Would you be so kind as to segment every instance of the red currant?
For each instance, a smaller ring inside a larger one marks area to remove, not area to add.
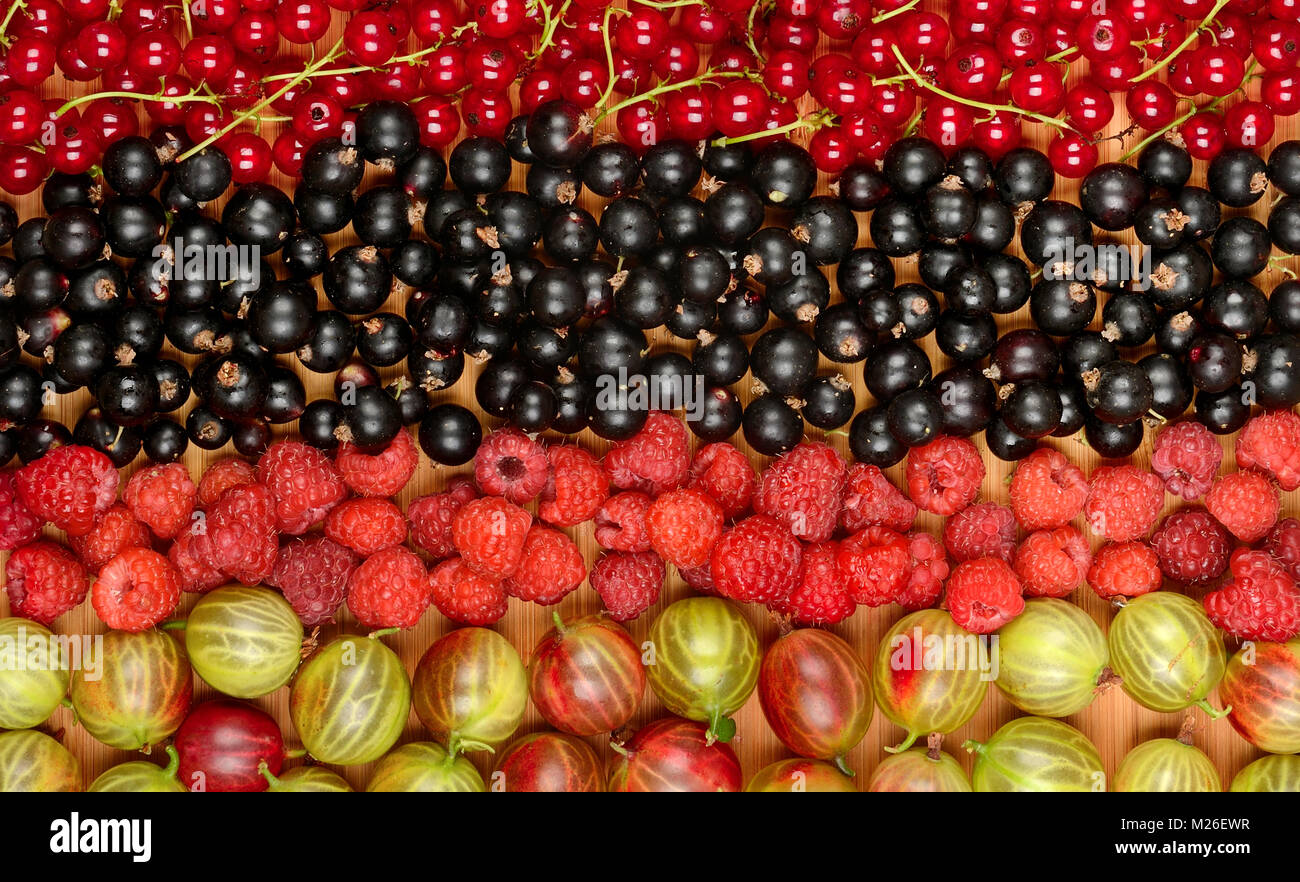
[[[247,109],[263,98],[261,77],[266,69],[253,64],[243,57],[238,57],[221,89],[221,97],[227,108],[234,110]],[[299,90],[293,94],[302,94]]]
[[[1097,166],[1098,150],[1093,142],[1074,132],[1063,132],[1055,137],[1049,145],[1047,154],[1054,171],[1060,176],[1073,179],[1081,178]]]
[[[695,43],[710,45],[722,41],[726,36],[730,25],[727,17],[708,6],[700,4],[683,7],[680,14],[678,25],[686,38]]]
[[[986,43],[977,43],[962,48],[948,58],[944,66],[944,82],[948,89],[962,97],[981,100],[991,98],[998,86],[1001,78],[1002,68],[1001,58],[993,47]]]
[[[47,38],[57,45],[61,44],[70,31],[70,22],[62,6],[55,0],[27,0],[25,7],[10,20],[7,36],[18,37],[39,35]]]
[[[907,86],[900,84],[880,84],[873,87],[869,105],[885,125],[895,128],[903,126],[915,112],[917,101],[915,93]]]
[[[1229,8],[1219,12],[1215,19],[1199,34],[1198,45],[1202,46],[1213,45],[1225,47],[1240,57],[1244,58],[1250,55],[1252,50],[1252,28],[1243,17],[1233,12]]]
[[[8,75],[19,85],[30,88],[43,84],[53,73],[57,61],[58,49],[50,39],[39,35],[26,35],[15,40],[6,59]]]
[[[295,178],[300,172],[309,145],[303,143],[291,127],[286,127],[277,137],[273,143],[271,149],[274,165],[281,173]]]
[[[1127,24],[1117,16],[1105,15],[1089,15],[1080,22],[1076,30],[1076,41],[1082,54],[1090,60],[1103,61],[1114,59],[1131,48],[1131,33]]]
[[[528,14],[523,0],[482,0],[474,10],[474,16],[480,33],[488,37],[502,39],[510,37],[521,32],[528,22]]]
[[[995,39],[998,24],[971,19],[958,15],[953,15],[950,22],[951,36],[955,46],[963,46],[972,43],[992,43]]]
[[[1032,61],[1040,61],[1045,57],[1046,51],[1045,37],[1042,29],[1037,23],[1026,20],[1012,20],[997,31],[995,47],[1007,66],[1013,68]]]
[[[1141,55],[1136,49],[1130,46],[1114,57],[1103,61],[1096,61],[1091,64],[1092,78],[1100,85],[1110,91],[1126,91],[1131,85],[1131,81],[1141,70]]]
[[[92,131],[96,132],[101,143],[108,144],[120,139],[136,135],[139,130],[139,122],[132,106],[125,99],[98,98],[85,107],[82,114],[82,120]]]
[[[190,103],[186,105],[183,122],[187,135],[196,143],[201,142],[219,133],[232,121],[233,117],[228,110],[215,105],[204,103]]]
[[[157,93],[161,86],[159,78],[141,76],[133,71],[125,64],[104,73],[102,77],[102,91],[116,91],[137,92],[149,94]]]
[[[247,13],[240,18],[229,31],[229,40],[241,54],[264,60],[275,57],[279,49],[279,29],[273,13],[268,11]]]
[[[1269,107],[1259,101],[1245,100],[1230,107],[1224,112],[1223,123],[1227,142],[1236,147],[1253,149],[1268,143],[1272,139],[1275,129],[1274,113]]]
[[[814,51],[821,36],[820,32],[814,23],[809,20],[794,19],[775,15],[768,23],[767,39],[770,50],[791,49],[810,54]]]
[[[772,6],[777,13],[799,19],[805,19],[813,16],[819,3],[817,0],[783,0],[774,0]]]
[[[366,78],[370,93],[376,98],[409,103],[421,95],[421,69],[418,63],[408,62],[392,62],[369,74]]]
[[[503,90],[508,88],[518,75],[520,68],[520,59],[508,45],[502,41],[482,38],[471,42],[467,48],[465,59],[465,68],[470,84],[481,89],[494,90]]]
[[[410,26],[418,40],[426,44],[435,44],[441,39],[449,39],[453,30],[465,23],[461,11],[461,5],[453,0],[416,0],[411,9]]]
[[[461,122],[459,114],[453,102],[445,98],[435,97],[426,97],[418,100],[412,107],[419,126],[421,145],[440,150],[449,146],[459,133]]]
[[[344,45],[348,53],[357,64],[367,66],[376,66],[384,63],[392,58],[399,42],[396,30],[384,14],[376,11],[363,11],[349,18],[345,26],[343,35]]]
[[[461,97],[461,114],[467,130],[471,135],[489,137],[499,140],[503,138],[512,115],[511,102],[507,93],[498,91],[486,91],[470,88]]]
[[[1300,111],[1300,72],[1290,70],[1286,71],[1274,71],[1263,75],[1260,91],[1261,100],[1277,114],[1290,117]]]
[[[1241,58],[1227,47],[1209,45],[1193,51],[1189,62],[1192,80],[1200,92],[1216,97],[1222,97],[1229,94],[1239,86],[1244,76],[1244,64]]]
[[[800,53],[793,50],[780,50],[770,54],[765,63],[762,71],[763,85],[771,92],[779,97],[790,100],[797,99],[807,92],[810,80],[807,59]]]
[[[835,127],[824,127],[814,133],[807,148],[817,169],[829,175],[839,175],[853,162],[857,154],[841,130]]]
[[[1300,21],[1300,0],[1268,0],[1267,6],[1269,16],[1275,19],[1291,21]]]
[[[909,61],[913,62],[922,57],[937,57],[944,53],[948,44],[951,32],[947,21],[941,16],[933,12],[917,11],[902,15],[896,26],[900,50]]]
[[[623,108],[615,114],[616,127],[621,141],[638,153],[642,153],[657,143],[666,133],[668,126],[664,113],[650,101],[641,101]]]
[[[560,98],[562,94],[560,75],[556,71],[546,68],[537,68],[525,76],[520,84],[519,95],[519,111],[524,114],[529,114],[543,103]]]
[[[757,60],[747,47],[737,44],[723,44],[714,48],[711,52],[708,66],[712,69],[725,72],[745,73],[757,67]]]
[[[713,132],[712,104],[708,93],[701,86],[689,86],[666,94],[664,102],[669,131],[673,137],[690,141],[703,139]]]
[[[1015,105],[1029,112],[1053,116],[1064,106],[1066,90],[1060,73],[1053,64],[1044,63],[1019,67],[1013,70],[1008,83],[1008,89],[1011,99]]]
[[[652,61],[652,68],[656,76],[663,82],[677,83],[694,77],[698,71],[700,58],[698,49],[689,41],[675,33],[669,37],[662,52]]]
[[[619,19],[613,28],[614,41],[618,49],[624,54],[630,57],[643,60],[652,60],[662,49],[670,31],[668,19],[659,11],[650,7],[637,6],[630,14]]]
[[[109,10],[109,0],[64,0],[63,6],[69,17],[78,22],[87,22],[105,18]]]
[[[34,143],[39,135],[44,117],[44,112],[40,100],[32,92],[22,89],[14,89],[0,94],[0,144],[13,145],[21,145]]]
[[[813,17],[822,33],[834,41],[845,41],[853,39],[871,19],[870,0],[822,0],[816,5]]]
[[[1007,15],[1014,18],[1020,18],[1038,22],[1042,22],[1051,15],[1051,6],[1049,0],[1010,0],[1007,7]]]
[[[1053,16],[1066,22],[1077,23],[1089,14],[1093,5],[1093,0],[1051,0],[1051,7]]]
[[[1177,107],[1177,98],[1167,84],[1153,80],[1146,80],[1135,85],[1127,94],[1125,100],[1127,109],[1132,121],[1148,131],[1156,131],[1164,128],[1173,121]]]
[[[1001,111],[997,111],[988,118],[977,122],[972,133],[972,143],[995,161],[1020,145],[1022,136],[1019,116]]]
[[[151,30],[168,30],[174,25],[179,17],[177,11],[179,7],[171,0],[127,0],[121,5],[122,11],[117,21],[126,34],[136,34]]]
[[[855,37],[850,52],[853,61],[863,70],[877,77],[887,77],[896,69],[897,61],[892,50],[899,41],[897,34],[889,22],[884,22],[877,24],[869,24]]]
[[[1078,130],[1085,133],[1094,133],[1104,129],[1113,117],[1115,108],[1114,103],[1109,93],[1097,84],[1084,80],[1067,90],[1065,98],[1065,109],[1067,121]]]
[[[53,142],[46,154],[51,167],[55,170],[67,174],[77,175],[85,173],[99,160],[102,150],[93,133],[78,119],[61,122],[55,126]]]
[[[0,189],[17,196],[25,195],[32,192],[41,186],[50,170],[46,156],[29,148],[10,145],[0,146]]]
[[[601,94],[609,85],[607,65],[590,58],[579,58],[567,65],[561,76],[563,97],[584,109],[593,107]]]
[[[460,45],[447,45],[428,55],[428,63],[423,69],[422,80],[432,93],[438,95],[451,95],[463,89],[469,82],[466,64],[466,52]]]
[[[615,73],[614,88],[617,93],[629,96],[640,93],[653,76],[653,70],[650,62],[643,59],[635,59],[627,56],[615,55]]]
[[[1155,22],[1148,28],[1148,42],[1142,48],[1142,53],[1148,61],[1153,63],[1161,61],[1183,42],[1186,35],[1187,26],[1182,20],[1175,17],[1170,12]]]
[[[1111,11],[1130,25],[1140,30],[1145,29],[1151,24],[1162,16],[1170,14],[1165,0],[1112,0]]]
[[[237,0],[184,0],[190,7],[190,18],[193,26],[197,31],[207,33],[224,33],[232,27],[240,15],[240,9]]]
[[[343,110],[333,98],[313,89],[304,94],[297,101],[291,116],[291,125],[301,140],[307,143],[313,143],[324,138],[338,135],[341,130]]]
[[[947,99],[939,98],[929,102],[922,121],[922,130],[926,137],[940,145],[947,151],[951,151],[969,142],[974,129],[974,115],[971,107]]]
[[[761,86],[748,80],[729,80],[718,92],[712,103],[714,127],[726,137],[736,137],[758,131],[766,117],[769,109],[768,96]]]
[[[309,44],[314,42],[328,31],[330,24],[330,10],[323,0],[282,0],[275,8],[275,20],[281,34],[288,42],[299,44]],[[281,166],[277,160],[277,167]]]
[[[224,82],[235,62],[236,55],[230,40],[220,35],[196,35],[193,39],[189,40],[182,51],[182,63],[187,74],[197,82],[206,82],[219,89]]]
[[[130,68],[143,76],[164,77],[176,72],[180,67],[181,47],[176,38],[166,31],[146,31],[135,36],[128,42],[127,55],[127,64]]]
[[[263,138],[250,132],[238,132],[231,135],[224,144],[224,150],[231,162],[231,179],[236,185],[265,181],[269,174],[273,163],[271,148]]]
[[[1295,68],[1300,60],[1300,23],[1292,21],[1270,21],[1255,31],[1252,40],[1252,51],[1260,66],[1266,71],[1283,71]]]
[[[125,60],[127,49],[127,40],[121,28],[114,22],[102,21],[89,24],[79,32],[76,43],[78,54],[87,65],[103,70],[117,65]]]
[[[1218,114],[1210,112],[1199,112],[1181,125],[1179,131],[1188,152],[1193,158],[1206,160],[1213,159],[1222,151],[1226,143],[1226,135],[1222,123],[1222,119]]]

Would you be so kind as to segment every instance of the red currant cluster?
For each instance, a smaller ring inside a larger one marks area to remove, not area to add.
[[[995,158],[1019,144],[1026,121],[1057,130],[1048,152],[1057,173],[1079,178],[1098,163],[1098,139],[1116,114],[1114,93],[1124,92],[1129,118],[1152,138],[1175,129],[1195,158],[1211,158],[1227,145],[1256,146],[1272,137],[1275,115],[1300,112],[1300,0],[956,0],[941,14],[907,0],[628,0],[626,8],[585,0],[211,0],[10,0],[0,23],[0,186],[11,193],[30,193],[51,170],[77,174],[93,168],[106,144],[138,131],[141,109],[155,125],[180,126],[195,145],[219,141],[234,163],[237,184],[263,179],[273,167],[295,175],[310,144],[345,133],[360,106],[382,97],[412,104],[426,145],[446,148],[462,131],[501,139],[511,119],[561,96],[588,110],[597,123],[611,116],[621,140],[641,148],[668,137],[750,139],[809,129],[811,153],[820,169],[836,174],[858,158],[879,159],[894,141],[917,130],[944,146],[975,145]],[[89,94],[66,102],[42,96],[56,70],[69,80],[99,83]],[[326,36],[337,22],[343,36],[328,46]]]

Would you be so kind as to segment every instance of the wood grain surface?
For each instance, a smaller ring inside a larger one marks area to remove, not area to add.
[[[1085,732],[1099,748],[1109,776],[1130,748],[1143,741],[1177,734],[1183,715],[1152,712],[1141,707],[1118,689],[1112,689],[1067,721]],[[1206,751],[1221,773],[1225,788],[1238,769],[1263,754],[1235,733],[1226,719],[1213,721],[1196,709],[1195,743]],[[755,695],[735,717],[739,731],[734,743],[747,779],[761,767],[791,755],[768,729]],[[62,708],[42,729],[57,734],[80,760],[87,784],[111,765],[136,758],[98,743],[74,723],[70,712]],[[959,746],[965,738],[983,739],[1018,713],[990,683],[987,698],[973,720],[946,738],[945,747],[969,770],[972,758]],[[881,635],[904,613],[897,605],[876,609],[860,608],[852,618],[830,629],[848,640],[869,662]],[[509,613],[496,627],[525,658],[550,625],[551,610],[512,599]],[[883,746],[899,743],[903,733],[877,710],[869,733],[849,757],[860,787],[865,788],[873,768],[884,758]],[[383,638],[399,655],[410,673],[427,647],[454,626],[431,607],[415,630]],[[441,489],[450,477],[470,471],[436,466],[422,455],[418,471],[398,500],[403,507],[414,497]],[[987,471],[978,499],[1005,503],[1007,479],[1014,468],[988,453],[977,436]],[[670,566],[667,584],[658,604],[629,627],[637,641],[644,640],[654,616],[673,600],[692,593]],[[104,629],[87,602],[54,623],[60,633],[102,633]],[[288,687],[255,702],[277,718],[290,748],[299,744],[288,715]],[[62,397],[43,412],[71,427],[89,403],[85,390]],[[1103,462],[1077,437],[1046,440],[1089,473]],[[585,583],[557,607],[566,619],[601,609],[597,594]],[[474,407],[473,384],[479,370],[469,362],[464,377],[449,390],[434,397],[434,402],[452,401]],[[1114,610],[1084,585],[1070,597],[1106,628]],[[310,374],[292,356],[279,359],[302,374],[310,399],[331,395],[332,375]],[[195,479],[213,461],[235,455],[231,447],[208,453],[191,447],[185,461]],[[860,410],[872,402],[862,382],[862,364],[836,366],[824,361],[822,370],[837,369],[852,381]],[[1102,161],[1116,160],[1140,139],[1141,133],[1099,142]],[[758,629],[763,647],[773,639],[777,629],[762,609],[749,606],[745,612]],[[633,725],[640,725],[666,714],[649,688]],[[571,531],[590,566],[600,553],[588,526]],[[661,329],[651,333],[654,351],[673,349],[689,354],[690,347]],[[1045,150],[1052,130],[1030,123],[1024,127],[1024,143]],[[87,90],[56,75],[45,88],[46,95],[70,96]],[[850,460],[846,438],[807,427],[807,439],[827,441]],[[41,212],[39,193],[12,200],[24,220]],[[321,642],[341,632],[360,633],[345,607],[339,623],[321,631]],[[915,256],[895,261],[898,283],[918,280]],[[998,319],[1002,331],[1029,326],[1028,308]],[[359,790],[369,778],[368,765],[338,770]],[[331,32],[315,44],[318,51],[326,50],[342,32],[343,14],[336,12]],[[402,741],[422,740],[428,736],[412,711]],[[1077,182],[1058,179],[1053,198],[1076,200]],[[938,374],[950,361],[935,348],[932,335],[923,342]],[[547,728],[531,705],[518,734]],[[1115,120],[1105,135],[1118,135],[1128,126],[1121,93]],[[1262,220],[1278,194],[1273,188],[1249,212]],[[1254,281],[1267,292],[1283,277],[1273,266]],[[1300,514],[1300,494],[1283,493],[1283,515]],[[923,513],[915,528],[938,534],[942,519]],[[1131,461],[1146,466],[1154,433],[1150,431]],[[1233,436],[1221,437],[1225,452],[1223,471],[1234,469]],[[579,441],[599,453],[608,445],[585,431]],[[525,169],[516,163],[509,187],[523,190]],[[1279,119],[1277,143],[1295,131],[1295,122]],[[493,764],[489,754],[471,756],[486,778]],[[587,193],[579,202],[599,218],[600,200]],[[332,249],[353,241],[349,230],[328,238]],[[869,244],[866,214],[859,214],[859,245]],[[196,701],[216,694],[196,677]],[[1069,84],[1086,75],[1086,63],[1079,63],[1071,69]],[[1197,161],[1192,183],[1203,183],[1206,163]],[[291,193],[294,182],[276,174],[272,182]],[[589,740],[607,759],[614,755],[598,737]],[[901,487],[903,464],[887,470],[891,479]],[[1182,506],[1181,500],[1166,495],[1166,514]],[[122,475],[122,484],[144,461],[143,454]],[[1137,245],[1131,235],[1097,237]],[[923,7],[944,13],[946,2],[925,2]],[[1150,346],[1124,354],[1134,360],[1150,351]],[[784,214],[772,212],[768,224],[784,224]],[[198,597],[186,594],[178,618]],[[815,108],[807,95],[799,105],[805,114]],[[401,372],[401,366],[380,371],[386,380]],[[402,303],[393,299],[383,308],[401,313]],[[735,389],[748,399],[748,376]],[[817,192],[827,192],[830,180],[822,174]],[[364,186],[372,185],[381,176],[371,169]],[[766,457],[751,455],[756,468],[766,464]],[[0,595],[0,613],[8,614],[8,602]],[[205,211],[219,217],[219,203]],[[269,124],[263,130],[273,134],[280,124]],[[142,108],[139,115],[147,131],[148,123]],[[1100,306],[1093,327],[1100,328]],[[733,441],[744,446],[739,432]],[[293,431],[293,423],[277,432]],[[1075,523],[1087,532],[1081,517]],[[485,430],[496,423],[485,419]]]

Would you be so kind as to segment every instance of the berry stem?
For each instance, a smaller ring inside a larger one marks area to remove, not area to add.
[[[1160,59],[1160,63],[1152,66],[1131,80],[1132,83],[1137,83],[1153,75],[1162,67],[1168,67],[1178,55],[1191,46],[1198,38],[1201,31],[1205,29],[1220,11],[1228,4],[1231,0],[1218,0],[1206,16],[1171,53]]]
[[[920,0],[908,0],[910,1],[897,8],[880,14],[871,19],[871,23],[878,23],[882,22],[909,11],[919,5]]]
[[[1199,112],[1213,110],[1229,97],[1236,94],[1240,88],[1227,95],[1216,98],[1204,105],[1199,107],[1193,104],[1191,109],[1162,128],[1152,133],[1120,157],[1120,162],[1124,162],[1138,153],[1153,141],[1185,123]],[[1253,59],[1245,72],[1243,83],[1249,79],[1254,69],[1256,63]]]
[[[175,630],[184,630],[186,627],[187,620],[183,619],[176,620],[172,620],[159,625],[159,629],[168,631]]]
[[[176,162],[181,162],[217,141],[291,90],[296,85],[306,79],[338,56],[343,46],[343,39],[341,36],[323,57],[308,64],[303,71],[290,80],[275,93],[237,116],[227,125],[184,153],[177,157]]]
[[[167,96],[160,93],[152,94],[124,91],[110,91],[94,93],[73,98],[58,109],[55,116],[61,116],[69,110],[82,104],[102,98],[121,98],[145,101],[163,101],[176,104],[192,102],[220,104],[220,99],[210,96],[203,95],[193,92],[177,96]]]
[[[7,35],[7,28],[15,14],[20,10],[26,8],[26,4],[25,0],[15,0],[9,8],[4,18],[0,23],[0,43],[7,47],[11,41]]]
[[[606,9],[603,19],[602,34],[608,73],[608,82],[606,88],[599,97],[595,105],[599,107],[604,105],[610,98],[615,88],[616,83],[615,64],[610,36],[610,21],[612,16],[616,14],[623,14],[628,11],[611,6]]]
[[[648,91],[628,98],[606,109],[594,119],[593,124],[598,125],[609,116],[627,107],[668,92],[677,91],[690,86],[702,85],[714,78],[742,77],[748,75],[744,72],[738,71],[706,71],[705,73],[691,79],[673,83],[665,83]]]
[[[1026,111],[1011,105],[996,105],[967,99],[945,90],[921,77],[906,60],[898,46],[893,44],[892,49],[896,58],[907,74],[917,85],[942,97],[960,104],[993,112],[1004,112],[1013,114],[1064,130],[1073,128],[1062,121],[1042,114]]]
[[[535,51],[529,55],[529,60],[538,58],[552,45],[555,33],[562,21],[565,13],[573,0],[564,0],[556,14],[552,16],[550,10],[550,5],[540,0],[536,0],[542,10],[544,17],[543,31]]]
[[[908,731],[906,738],[899,745],[892,747],[885,747],[884,750],[888,753],[894,754],[901,753],[911,748],[921,734],[914,731]]]
[[[1055,62],[1063,60],[1068,56],[1078,51],[1077,46],[1072,46],[1045,58],[1044,62]]]
[[[437,44],[409,54],[392,58],[385,65],[376,67],[360,66],[313,71],[307,79],[335,75],[345,75],[381,71],[390,65],[411,63],[442,48],[441,38]],[[261,82],[272,82],[293,79],[301,75],[295,73],[280,73],[261,78]]]
[[[829,124],[832,117],[829,111],[821,111],[781,126],[750,133],[733,137],[723,137],[712,140],[711,145],[718,147],[760,139],[795,131],[806,128],[815,131]]]

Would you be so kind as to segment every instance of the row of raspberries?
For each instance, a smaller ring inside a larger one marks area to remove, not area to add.
[[[1131,597],[1160,589],[1166,580],[1203,592],[1206,611],[1218,626],[1241,639],[1288,639],[1300,630],[1300,521],[1279,520],[1280,491],[1300,488],[1300,416],[1276,411],[1252,418],[1235,441],[1238,470],[1219,476],[1224,452],[1215,436],[1194,421],[1169,425],[1156,437],[1150,472],[1128,464],[1099,467],[1089,478],[1056,449],[1042,447],[1017,465],[1005,505],[976,501],[986,472],[976,447],[967,439],[941,438],[908,453],[904,492],[874,465],[848,464],[828,444],[805,441],[758,473],[740,449],[728,443],[707,444],[693,454],[685,426],[670,414],[654,413],[635,437],[614,445],[602,459],[573,444],[549,445],[511,428],[490,433],[475,456],[473,478],[452,478],[441,492],[414,499],[403,512],[393,500],[414,475],[419,456],[407,432],[375,455],[343,443],[334,458],[297,441],[279,441],[254,464],[233,458],[214,463],[195,484],[182,464],[152,466],[133,474],[118,499],[118,476],[105,456],[85,447],[65,446],[18,470],[0,471],[0,548],[10,549],[6,587],[14,612],[47,623],[86,599],[109,626],[132,631],[150,627],[175,611],[182,591],[203,592],[230,581],[277,586],[309,627],[330,621],[344,603],[364,627],[412,627],[430,605],[457,622],[486,626],[505,615],[509,598],[550,606],[589,580],[613,619],[630,621],[657,602],[670,564],[694,589],[769,608],[801,624],[840,623],[862,605],[921,609],[942,601],[959,624],[976,634],[992,632],[1022,611],[1025,597],[1065,597],[1084,581],[1103,598]],[[603,552],[590,568],[567,530],[588,523]],[[940,537],[913,528],[920,510],[945,518]],[[1166,494],[1205,505],[1178,510],[1161,521]],[[38,537],[46,522],[66,531],[70,548]]]

